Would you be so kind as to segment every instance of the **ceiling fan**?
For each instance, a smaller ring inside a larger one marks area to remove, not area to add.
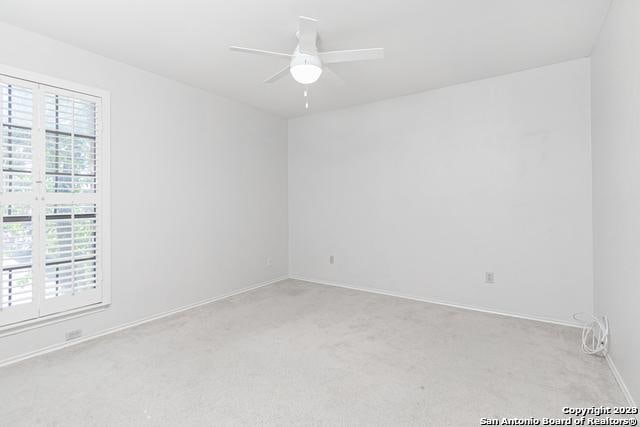
[[[234,46],[230,46],[231,50],[248,53],[280,57],[290,59],[290,64],[263,82],[268,83],[274,82],[290,72],[293,79],[299,83],[306,85],[316,82],[324,70],[334,74],[325,64],[366,60],[379,59],[384,58],[384,48],[376,48],[319,52],[317,45],[318,38],[317,25],[318,20],[309,17],[299,16],[299,28],[296,34],[298,41],[296,48],[291,54]]]

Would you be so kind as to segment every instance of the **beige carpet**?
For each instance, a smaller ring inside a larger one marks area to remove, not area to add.
[[[560,417],[562,406],[623,405],[625,401],[604,360],[580,353],[578,329],[498,316],[350,290],[289,280],[0,369],[0,424],[4,426],[50,425],[55,426],[327,425],[379,425],[480,426],[480,417]]]

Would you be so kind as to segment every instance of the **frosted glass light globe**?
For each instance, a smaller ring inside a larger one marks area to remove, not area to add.
[[[292,76],[298,83],[305,84],[310,84],[316,82],[319,78],[322,72],[322,68],[312,64],[299,64],[301,65],[291,66],[290,71]]]
[[[303,54],[296,50],[290,64],[290,73],[296,82],[307,85],[316,82],[322,73],[322,65],[318,56],[314,55]]]

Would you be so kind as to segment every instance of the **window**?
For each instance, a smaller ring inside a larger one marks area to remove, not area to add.
[[[107,93],[32,75],[19,79],[25,73],[18,72],[10,76],[0,72],[0,111],[1,115],[0,156],[2,167],[0,182],[0,203],[2,234],[0,241],[0,265],[3,271],[0,292],[0,327],[11,327],[27,321],[36,321],[82,309],[108,304],[110,297],[107,274],[108,270],[108,137],[105,125],[109,99]]]

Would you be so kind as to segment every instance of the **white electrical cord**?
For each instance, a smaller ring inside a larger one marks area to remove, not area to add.
[[[582,348],[583,352],[593,355],[605,355],[607,350],[609,329],[608,320],[606,316],[601,319],[587,313],[578,313],[573,315],[573,318],[583,324],[582,339]],[[580,317],[588,317],[587,321],[586,319]]]

